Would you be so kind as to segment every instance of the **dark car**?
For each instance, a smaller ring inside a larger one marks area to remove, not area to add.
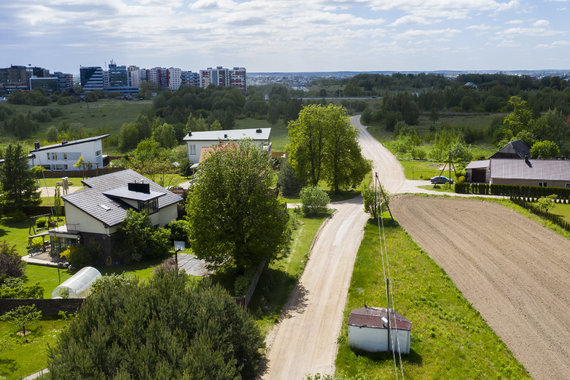
[[[444,184],[446,183],[453,184],[453,180],[448,178],[444,176],[435,176],[430,179],[430,180],[432,184]]]

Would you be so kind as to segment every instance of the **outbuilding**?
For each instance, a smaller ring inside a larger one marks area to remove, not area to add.
[[[355,309],[350,312],[348,323],[348,339],[350,348],[371,352],[375,352],[392,351],[392,346],[396,352],[408,354],[410,349],[410,336],[412,323],[400,314],[392,309],[388,312],[387,308],[370,307],[364,307],[359,309]],[[390,323],[388,324],[388,314]]]
[[[91,284],[101,277],[101,273],[95,268],[88,266],[83,268],[71,277],[54,289],[51,296],[52,299],[57,298],[86,298],[90,293]]]

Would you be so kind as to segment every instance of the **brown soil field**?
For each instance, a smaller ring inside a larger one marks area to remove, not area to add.
[[[390,203],[393,214],[400,224],[425,251],[443,268],[463,294],[472,304],[535,379],[568,379],[570,372],[570,241],[522,215],[501,205],[477,200],[408,196],[396,196]]]

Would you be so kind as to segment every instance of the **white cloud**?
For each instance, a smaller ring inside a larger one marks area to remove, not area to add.
[[[466,28],[466,29],[470,30],[474,30],[483,31],[491,29],[491,27],[487,25],[483,24],[478,24],[480,25],[471,25]]]
[[[544,27],[549,25],[549,21],[547,20],[542,19],[534,22],[533,25],[535,27]]]
[[[513,25],[520,24],[524,23],[524,21],[522,20],[510,20],[505,23],[507,24]]]
[[[536,48],[545,48],[549,49],[562,47],[566,46],[570,46],[570,42],[568,41],[563,40],[559,40],[557,41],[553,41],[552,43],[548,44],[540,44],[536,45]]]

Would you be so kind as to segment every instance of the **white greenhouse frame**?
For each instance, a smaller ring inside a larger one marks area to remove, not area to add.
[[[51,299],[58,298],[85,298],[89,295],[91,284],[103,275],[95,268],[89,266],[84,268],[55,288],[51,295]]]

